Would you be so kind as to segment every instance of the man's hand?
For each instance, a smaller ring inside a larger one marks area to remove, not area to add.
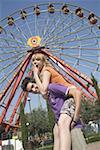
[[[76,122],[72,120],[71,125],[71,129],[73,129],[76,124]]]

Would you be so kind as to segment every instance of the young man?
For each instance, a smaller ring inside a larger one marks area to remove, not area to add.
[[[69,98],[67,97],[69,89],[65,86],[59,84],[51,83],[48,85],[48,93],[45,95],[42,96],[47,99],[48,96],[49,103],[54,113],[56,121],[54,128],[54,150],[60,150],[60,144],[62,141],[62,139],[60,137],[60,132],[63,131],[64,126],[66,128],[66,132],[68,132],[69,130],[69,125],[65,124],[64,124],[62,120],[63,120],[62,117],[67,115],[72,118],[73,118],[75,110],[75,104],[73,98]],[[23,81],[21,86],[24,91],[26,91],[31,92],[35,94],[40,93],[39,89],[34,80],[28,77],[26,77]],[[76,122],[72,119],[72,121],[70,127],[73,128],[75,126],[79,127],[81,126],[80,121]],[[67,138],[67,142],[71,142],[71,137],[65,137]],[[68,131],[67,130],[68,127]]]

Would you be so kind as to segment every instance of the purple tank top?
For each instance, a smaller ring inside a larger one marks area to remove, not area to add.
[[[55,115],[56,120],[58,120],[59,116],[60,116],[60,111],[65,99],[65,94],[67,90],[67,87],[64,86],[59,84],[51,83],[51,85],[50,83],[48,87],[49,95],[49,103]]]
[[[62,106],[64,103],[64,102],[66,99],[65,92],[67,94],[69,90],[69,88],[63,85],[54,83],[50,83],[52,84],[49,84],[48,88],[49,94],[49,103],[52,109],[52,110],[54,113],[56,121],[58,121],[59,117],[60,117],[60,113]],[[75,127],[80,128],[82,128],[82,125],[80,119],[79,119]]]

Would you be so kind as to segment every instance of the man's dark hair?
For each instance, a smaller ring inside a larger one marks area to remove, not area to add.
[[[23,90],[23,91],[27,91],[26,87],[27,89],[27,85],[29,82],[36,83],[34,78],[33,80],[31,77],[25,77],[22,82],[21,87]]]

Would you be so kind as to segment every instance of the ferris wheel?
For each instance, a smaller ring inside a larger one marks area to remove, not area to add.
[[[83,95],[89,99],[95,99],[96,95],[93,86],[93,84],[90,78],[92,73],[97,79],[100,75],[100,45],[99,47],[100,39],[100,18],[92,12],[81,7],[69,4],[62,3],[48,3],[36,4],[13,13],[0,21],[0,123],[4,123],[6,126],[6,131],[11,127],[9,126],[17,127],[17,123],[19,122],[19,108],[21,100],[24,104],[26,104],[28,93],[23,92],[20,87],[21,82],[24,77],[30,75],[31,62],[31,58],[34,52],[37,50],[46,55],[50,61],[54,64],[55,68],[65,77],[68,82],[73,84],[83,91]]]

